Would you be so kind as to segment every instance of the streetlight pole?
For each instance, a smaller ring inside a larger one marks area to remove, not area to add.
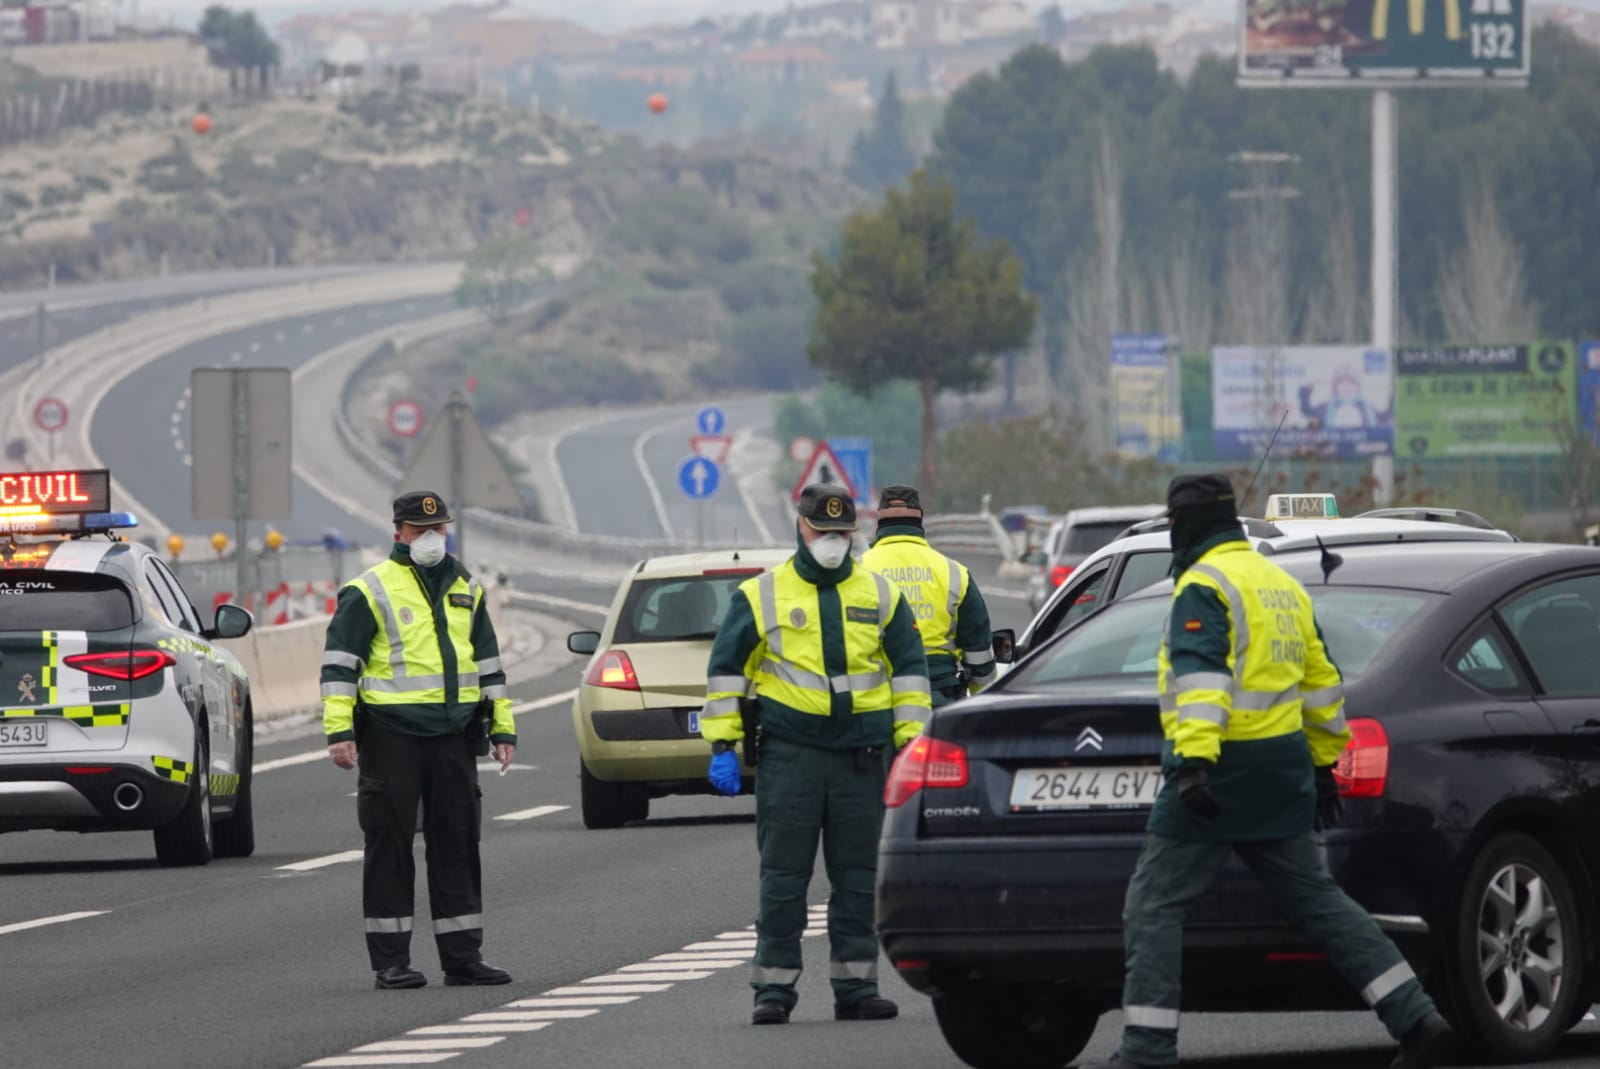
[[[1371,138],[1372,263],[1371,271],[1372,346],[1389,354],[1393,370],[1398,298],[1398,232],[1397,103],[1392,90],[1379,89],[1372,92]],[[1392,455],[1373,457],[1371,471],[1374,482],[1374,505],[1385,506],[1392,502],[1394,485],[1394,459]]]

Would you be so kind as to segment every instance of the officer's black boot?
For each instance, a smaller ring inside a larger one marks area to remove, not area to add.
[[[1458,1056],[1456,1035],[1444,1018],[1435,1012],[1429,1014],[1416,1024],[1402,1039],[1400,1052],[1391,1064],[1391,1069],[1425,1069],[1452,1064]]]
[[[511,983],[512,977],[506,971],[480,961],[445,971],[445,986],[489,986]]]
[[[789,1023],[789,1010],[784,1004],[776,1000],[764,1000],[756,1003],[751,1018],[752,1025],[768,1025]]]
[[[892,1019],[898,1016],[898,1006],[892,1001],[877,995],[869,995],[849,1005],[835,1004],[835,1020],[883,1020]]]
[[[423,974],[408,966],[393,966],[376,972],[375,989],[408,989],[421,988],[428,982]]]

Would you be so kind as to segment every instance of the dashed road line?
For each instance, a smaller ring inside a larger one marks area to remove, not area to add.
[[[276,867],[278,871],[294,871],[298,872],[311,871],[337,864],[361,861],[364,855],[363,850],[356,849],[346,851]]]
[[[542,1030],[554,1024],[584,1020],[601,1015],[605,1009],[639,1001],[639,996],[669,991],[676,983],[710,977],[718,969],[749,965],[749,958],[732,956],[743,951],[754,952],[755,937],[751,928],[723,933],[639,963],[620,966],[615,972],[582,979],[578,984],[553,988],[538,996],[517,999],[492,1010],[476,1012],[452,1022],[413,1029],[397,1039],[367,1045],[346,1054],[307,1063],[304,1069],[389,1063],[347,1061],[343,1058],[381,1057],[391,1049],[401,1054],[414,1049],[418,1058],[438,1053],[451,1057],[490,1045],[470,1039]],[[819,936],[825,931],[826,905],[810,906],[805,936]],[[421,1048],[402,1047],[410,1037],[439,1037],[437,1048],[430,1042],[426,1055]],[[703,966],[686,970],[685,965]]]
[[[424,1038],[391,1040],[368,1044],[353,1049],[352,1053],[389,1053],[456,1050],[463,1048],[484,1048],[503,1041],[505,1036],[483,1036],[471,1038],[437,1039]]]
[[[0,926],[0,935],[9,934],[104,915],[111,911],[84,911],[58,915]]]
[[[568,810],[571,806],[561,805],[544,805],[499,815],[493,818],[499,821],[523,821]]]

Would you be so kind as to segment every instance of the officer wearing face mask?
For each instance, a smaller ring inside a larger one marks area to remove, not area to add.
[[[419,801],[422,805],[433,931],[446,986],[505,984],[512,977],[483,961],[479,831],[481,807],[476,768],[480,741],[487,741],[504,772],[515,753],[516,732],[497,642],[480,583],[446,552],[446,530],[452,520],[440,494],[413,490],[394,500],[395,541],[390,557],[342,587],[326,636],[321,676],[324,725],[332,761],[343,770],[359,767],[357,814],[364,837],[363,903],[367,946],[378,989],[422,988],[427,979],[410,965],[415,873],[413,849]]]
[[[759,708],[759,771],[756,777],[756,829],[760,863],[760,896],[752,976],[754,1025],[785,1024],[796,1003],[808,888],[820,839],[831,889],[828,911],[830,977],[837,1020],[882,1020],[898,1016],[896,1004],[878,995],[874,886],[886,775],[894,751],[920,733],[931,710],[926,660],[909,605],[888,580],[853,561],[849,552],[857,517],[850,495],[836,486],[806,486],[800,499],[796,554],[777,568],[743,583],[733,597],[712,649],[701,734],[714,745],[709,777],[717,791],[731,795],[740,791],[739,742],[752,752],[739,702],[752,690]]]

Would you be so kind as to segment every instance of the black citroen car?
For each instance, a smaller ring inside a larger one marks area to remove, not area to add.
[[[1322,837],[1332,873],[1390,934],[1480,1061],[1529,1062],[1545,1057],[1600,996],[1600,550],[1586,547],[1464,542],[1423,546],[1356,546],[1278,554],[1276,560],[1307,587],[1331,652],[1344,673],[1352,740],[1336,769],[1346,816]],[[1123,965],[1121,911],[1151,802],[1163,785],[1154,671],[1172,585],[1166,580],[1111,605],[1033,652],[984,694],[936,711],[926,734],[901,751],[890,777],[877,887],[880,938],[890,961],[910,985],[931,996],[943,1035],[958,1057],[979,1069],[1065,1066],[1082,1051],[1102,1013],[1120,1004]],[[1185,937],[1185,1011],[1361,1010],[1362,1004],[1243,865],[1234,859],[1191,913]]]

